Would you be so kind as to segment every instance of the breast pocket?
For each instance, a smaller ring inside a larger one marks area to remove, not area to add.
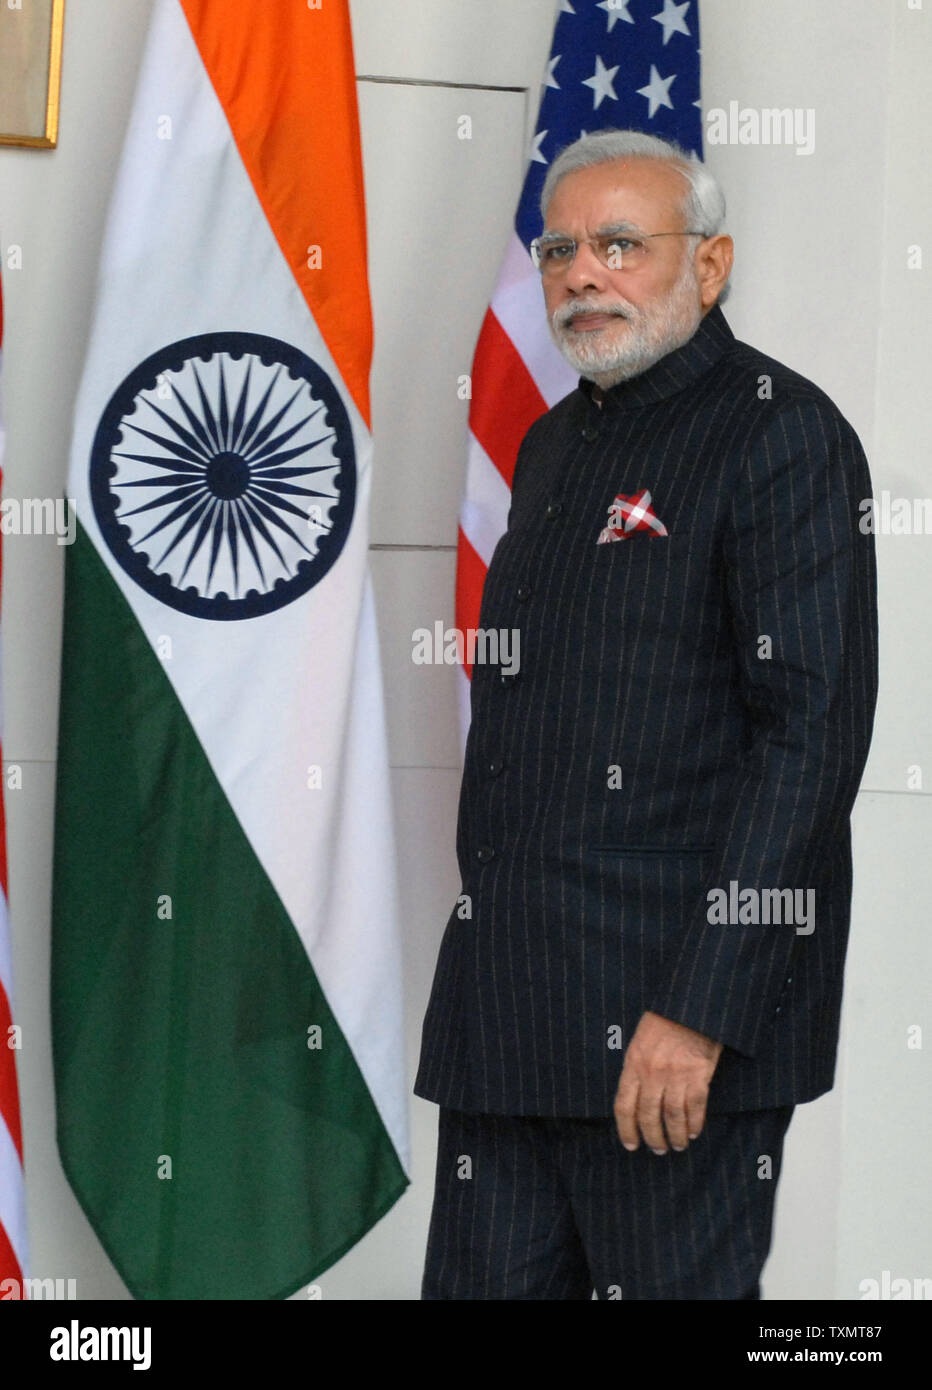
[[[625,540],[592,545],[590,553],[583,558],[586,645],[584,664],[591,669],[616,668],[626,648],[636,643],[643,648],[642,638],[676,635],[689,620],[689,589],[693,577],[701,571],[693,539],[689,534],[652,537],[640,534]]]
[[[694,538],[688,534],[653,536],[639,532],[625,540],[596,544],[592,571],[594,576],[603,575],[606,583],[650,587],[664,587],[669,577],[689,562],[691,550],[694,546]]]

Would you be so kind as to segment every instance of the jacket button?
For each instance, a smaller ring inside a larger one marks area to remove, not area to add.
[[[546,517],[551,520],[562,512],[562,503],[559,501],[552,501],[548,506],[546,510]]]
[[[599,437],[599,430],[596,426],[590,425],[586,425],[581,431],[583,439],[588,442],[593,442]]]
[[[494,858],[495,852],[493,848],[489,846],[481,846],[477,852],[477,857],[480,862],[486,863]]]
[[[519,601],[526,601],[531,596],[532,590],[528,585],[523,584],[518,587],[516,594]]]
[[[503,770],[505,765],[503,759],[492,759],[488,765],[488,771],[491,777],[497,777]]]

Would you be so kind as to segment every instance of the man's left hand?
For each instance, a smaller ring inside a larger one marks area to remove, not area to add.
[[[642,1137],[655,1154],[668,1153],[668,1144],[678,1151],[686,1148],[690,1139],[696,1139],[704,1126],[708,1088],[722,1050],[722,1044],[680,1024],[651,1012],[644,1012],[628,1047],[613,1107],[620,1140],[628,1150],[636,1150]]]

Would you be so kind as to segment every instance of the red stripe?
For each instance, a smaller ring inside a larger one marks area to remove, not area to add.
[[[533,422],[547,411],[547,406],[523,360],[490,307],[484,319],[473,361],[469,422],[471,431],[510,489],[520,444]],[[486,566],[461,527],[459,531],[456,583],[456,626],[461,631],[478,627],[482,593],[486,575]],[[471,678],[472,667],[464,662],[467,676]]]
[[[5,990],[0,983],[0,1115],[4,1119],[12,1137],[21,1162],[23,1158],[22,1140],[14,1052],[8,1045],[10,1037],[9,1030],[12,1024],[10,1009]]]
[[[474,356],[471,387],[470,429],[493,462],[510,489],[519,447],[525,434],[536,419],[546,412],[547,406],[518,351],[490,307],[486,314]]]
[[[471,628],[477,629],[482,595],[487,568],[461,528],[458,534],[458,547],[455,607],[457,628],[461,631]],[[464,661],[467,677],[471,679],[472,666]]]
[[[6,1234],[4,1227],[0,1223],[0,1280],[13,1279],[17,1282],[24,1297],[26,1292],[22,1289],[23,1274],[11,1244]]]

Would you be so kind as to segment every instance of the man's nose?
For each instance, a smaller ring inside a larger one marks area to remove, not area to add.
[[[587,242],[577,243],[576,253],[572,263],[566,273],[566,286],[574,294],[588,287],[603,289],[606,284],[607,269]]]

